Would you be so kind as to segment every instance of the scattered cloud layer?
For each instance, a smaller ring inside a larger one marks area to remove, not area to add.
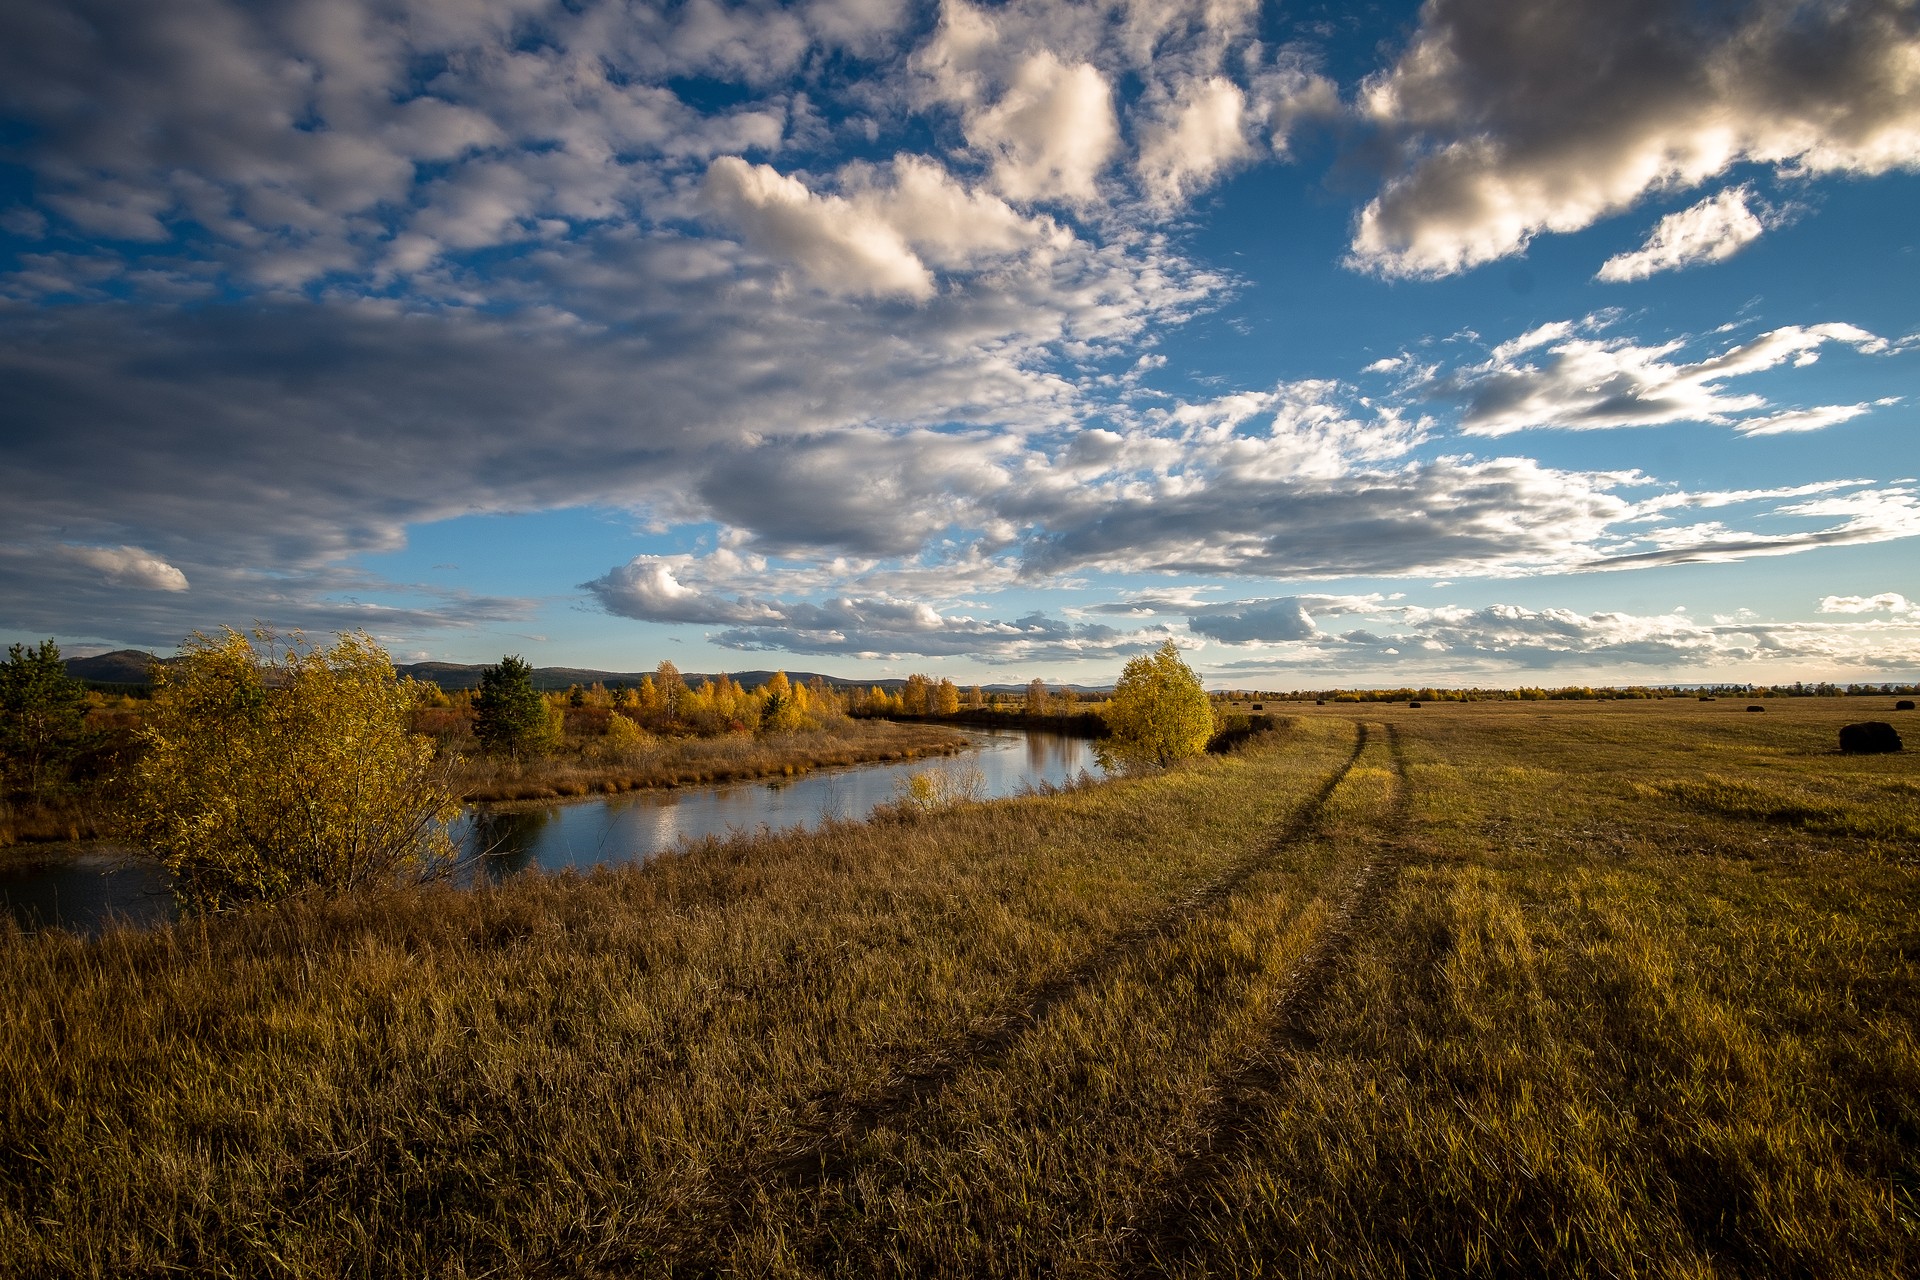
[[[1909,621],[1844,623],[1767,621],[1746,610],[1736,617],[1695,619],[1683,607],[1659,614],[1525,607],[1516,605],[1415,607],[1375,601],[1338,602],[1329,608],[1303,597],[1222,605],[1189,623],[1195,631],[1230,648],[1203,654],[1203,662],[1221,678],[1244,685],[1261,672],[1291,685],[1322,675],[1341,685],[1371,681],[1428,683],[1563,684],[1569,671],[1604,671],[1619,682],[1708,678],[1721,671],[1801,669],[1867,681],[1911,668],[1910,647],[1920,636],[1920,627]],[[1286,624],[1235,639],[1207,618],[1282,617],[1290,610],[1306,620],[1304,626]],[[1264,645],[1272,651],[1256,659],[1231,656],[1234,646]],[[1332,626],[1313,624],[1321,612]]]
[[[0,611],[10,625],[168,643],[196,625],[247,617],[398,633],[526,619],[539,602],[385,581],[347,567],[433,520],[577,506],[620,512],[687,552],[628,559],[575,590],[612,615],[697,628],[732,649],[1058,661],[1129,654],[1175,625],[1218,645],[1333,644],[1336,597],[1274,596],[1160,616],[997,608],[1011,594],[1139,577],[1249,583],[1568,573],[1773,556],[1920,533],[1912,483],[1831,472],[1738,492],[1697,492],[1640,466],[1576,464],[1485,442],[1529,433],[1706,423],[1757,438],[1838,428],[1903,403],[1864,392],[1814,404],[1778,390],[1781,376],[1824,359],[1900,356],[1912,342],[1820,315],[1676,336],[1639,313],[1557,319],[1497,342],[1435,340],[1374,361],[1358,375],[1183,383],[1161,347],[1183,323],[1234,303],[1249,282],[1196,259],[1192,232],[1210,191],[1257,166],[1290,164],[1319,126],[1344,152],[1340,180],[1381,183],[1355,223],[1350,264],[1387,277],[1447,275],[1662,196],[1729,181],[1599,268],[1622,285],[1731,256],[1778,220],[1765,180],[1913,168],[1920,154],[1914,6],[1889,0],[1677,10],[1665,4],[1429,2],[1408,42],[1369,80],[1337,85],[1312,42],[1276,39],[1277,17],[1250,0],[715,3],[75,0],[0,9],[0,113],[20,183],[0,219],[19,251],[0,285],[0,488],[10,496]],[[1424,641],[1614,627],[1565,617],[1493,615],[1422,621]]]
[[[689,557],[639,557],[584,585],[609,612],[643,621],[698,624],[721,628],[710,639],[724,648],[874,659],[897,657],[968,657],[991,663],[1070,662],[1088,658],[1123,658],[1144,651],[1164,639],[1165,629],[1122,631],[1102,623],[1076,623],[1033,613],[1010,620],[988,619],[938,609],[923,600],[886,595],[836,595],[817,602],[747,594],[767,581],[766,568],[723,555],[702,562]]]

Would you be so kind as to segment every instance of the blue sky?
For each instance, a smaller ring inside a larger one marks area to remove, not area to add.
[[[192,629],[369,630],[401,657],[646,669],[809,668],[854,678],[919,670],[970,680],[1110,680],[1127,657],[1172,636],[1215,686],[1913,679],[1920,674],[1919,483],[1920,16],[1911,0],[1848,3],[1456,0],[1415,5],[817,3],[789,5],[442,0],[71,0],[0,13],[0,634],[85,650],[174,647]]]

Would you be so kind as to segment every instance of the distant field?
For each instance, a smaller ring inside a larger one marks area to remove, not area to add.
[[[1898,1276],[1920,1274],[1920,723],[1885,699],[1769,699],[1762,715],[1722,700],[1283,707],[1286,728],[1237,753],[1157,776],[889,822],[716,845],[619,872],[289,908],[100,941],[0,932],[0,1274],[989,1276],[1330,1275]],[[1859,718],[1896,723],[1910,747],[1898,756],[1839,756],[1837,728]]]

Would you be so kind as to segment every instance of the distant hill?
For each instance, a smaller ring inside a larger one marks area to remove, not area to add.
[[[90,657],[65,659],[63,664],[69,678],[92,683],[144,686],[151,683],[151,667],[162,660],[147,652],[136,650],[119,650]]]

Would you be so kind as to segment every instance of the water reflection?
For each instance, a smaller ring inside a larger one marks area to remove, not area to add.
[[[1074,782],[1081,774],[1100,773],[1088,740],[1043,732],[970,731],[978,746],[956,757],[842,767],[796,777],[704,788],[634,792],[597,801],[535,807],[473,810],[458,827],[467,882],[496,882],[534,868],[551,871],[641,860],[688,843],[758,831],[816,827],[829,820],[866,818],[877,806],[895,801],[905,778],[926,771],[951,771],[961,788],[985,799]],[[151,865],[112,855],[87,854],[57,858],[0,873],[0,898],[24,928],[55,926],[94,932],[109,915],[145,924],[172,917],[174,910],[166,881]]]
[[[459,838],[466,858],[471,858],[472,876],[492,882],[497,882],[534,865],[543,830],[553,821],[555,814],[551,807],[513,810],[480,810],[469,813],[464,819]]]
[[[816,827],[829,819],[857,819],[898,798],[900,784],[913,774],[929,771],[953,773],[963,789],[988,799],[1046,786],[1064,786],[1085,773],[1099,773],[1089,741],[1059,734],[978,731],[976,749],[952,758],[846,767],[797,777],[685,790],[636,792],[603,800],[515,812],[476,815],[466,837],[468,853],[491,879],[534,866],[549,871],[641,860],[686,843],[756,832]]]
[[[75,854],[53,847],[42,856],[14,864],[0,874],[0,898],[15,921],[27,929],[55,927],[82,932],[97,932],[113,921],[145,926],[173,919],[177,913],[168,876],[161,869],[126,852],[90,852]]]

